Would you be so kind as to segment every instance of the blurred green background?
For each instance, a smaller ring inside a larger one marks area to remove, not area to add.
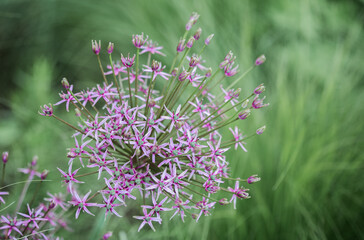
[[[364,239],[364,173],[363,135],[364,131],[364,43],[364,1],[293,0],[227,1],[215,0],[193,1],[161,0],[109,1],[0,0],[0,80],[0,151],[10,151],[10,162],[6,183],[24,180],[15,170],[30,161],[33,155],[39,155],[39,169],[49,169],[51,182],[46,185],[54,191],[62,191],[59,174],[55,167],[65,168],[67,164],[66,149],[72,142],[70,130],[53,120],[36,115],[40,104],[57,102],[61,77],[67,77],[79,90],[103,81],[90,45],[91,39],[100,39],[104,48],[109,40],[116,44],[116,53],[134,52],[131,42],[132,34],[143,32],[163,46],[167,57],[159,59],[169,66],[172,62],[177,41],[184,31],[184,26],[192,11],[197,11],[201,16],[197,25],[203,28],[203,39],[211,33],[216,33],[213,41],[203,54],[207,62],[213,70],[230,49],[236,54],[242,70],[249,68],[255,58],[263,53],[267,56],[267,62],[247,76],[240,84],[243,93],[247,94],[263,81],[267,87],[266,95],[270,106],[241,123],[239,127],[248,134],[266,123],[267,129],[263,135],[248,141],[248,153],[230,151],[229,157],[234,176],[244,177],[257,173],[262,177],[262,181],[250,187],[252,199],[239,201],[235,210],[230,206],[216,208],[212,216],[203,218],[197,223],[189,219],[184,223],[177,219],[169,221],[166,217],[161,226],[156,226],[158,232],[144,230],[137,234],[139,223],[130,218],[129,209],[122,210],[123,219],[112,218],[104,222],[102,212],[95,217],[82,215],[78,221],[72,221],[73,233],[64,232],[65,239],[98,239],[104,231],[114,231],[113,239]],[[56,110],[62,117],[70,118],[60,107]]]

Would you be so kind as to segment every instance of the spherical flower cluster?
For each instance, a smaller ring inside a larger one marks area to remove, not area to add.
[[[125,206],[131,201],[138,201],[141,206],[141,215],[134,218],[141,221],[140,229],[147,225],[154,229],[153,223],[162,223],[161,215],[165,212],[171,211],[172,218],[179,215],[183,221],[186,216],[190,216],[197,221],[203,215],[207,216],[217,204],[226,205],[239,199],[249,199],[248,189],[241,186],[242,182],[252,183],[261,179],[254,175],[247,179],[234,178],[230,175],[229,162],[237,160],[226,158],[225,153],[230,147],[241,148],[246,151],[245,140],[258,134],[254,130],[250,136],[243,135],[236,125],[231,131],[233,135],[227,138],[222,136],[219,131],[223,127],[238,123],[254,110],[266,106],[257,98],[263,89],[262,85],[245,98],[241,98],[241,90],[233,88],[247,72],[227,87],[222,86],[226,77],[231,77],[238,73],[237,66],[233,67],[235,58],[230,51],[215,72],[201,65],[203,50],[209,45],[213,35],[208,36],[201,49],[197,49],[201,29],[190,36],[189,41],[185,44],[189,31],[197,21],[199,15],[194,13],[187,24],[185,33],[178,44],[176,55],[167,73],[163,64],[151,59],[152,54],[165,55],[143,35],[134,35],[132,41],[136,49],[136,55],[125,57],[121,55],[120,61],[114,62],[109,51],[110,63],[108,72],[100,65],[104,82],[86,90],[73,92],[73,84],[60,94],[61,100],[54,105],[65,104],[68,112],[71,105],[75,108],[80,121],[76,126],[61,119],[44,106],[42,114],[56,119],[68,125],[76,131],[73,137],[76,144],[68,150],[69,165],[68,170],[59,170],[73,197],[71,204],[77,208],[76,219],[82,211],[92,215],[96,208],[105,209],[105,216],[110,214],[120,217],[120,208]],[[95,175],[94,180],[100,184],[86,182],[90,186],[95,186],[94,190],[82,195],[76,185],[86,183],[84,176]],[[142,66],[139,60],[141,53],[148,53],[148,61]],[[219,84],[222,92],[215,94],[210,90],[216,91]],[[248,100],[256,95],[251,107]],[[229,185],[236,185],[232,189]],[[227,197],[220,198],[221,194]]]

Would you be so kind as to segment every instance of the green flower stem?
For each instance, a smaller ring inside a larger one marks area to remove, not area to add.
[[[59,121],[65,124],[75,130],[81,133],[81,134],[85,134],[83,131],[74,126],[62,119],[53,114],[52,117],[53,117]]]
[[[101,62],[99,55],[97,55],[97,58],[100,69],[105,83],[106,83],[107,86],[108,84],[108,82],[104,73],[104,72]]]
[[[139,105],[138,104],[137,102],[138,102],[137,98],[136,95],[137,97],[138,85],[138,81],[139,65],[139,48],[137,48],[136,63],[136,68],[135,83],[135,97],[134,95],[135,102],[135,106]]]
[[[129,97],[131,108],[135,107],[133,105],[133,103],[131,89],[131,83],[130,74],[130,70],[131,69],[127,68],[128,81],[129,89]]]
[[[118,92],[119,93],[120,101],[121,102],[122,97],[119,85],[115,74],[114,65],[112,60],[112,56],[113,55],[109,54],[109,58],[112,69],[114,81]]]

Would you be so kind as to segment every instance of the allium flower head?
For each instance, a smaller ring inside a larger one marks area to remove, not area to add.
[[[132,67],[134,63],[135,58],[135,54],[134,54],[133,58],[132,56],[131,58],[129,53],[127,57],[122,56],[124,55],[122,53],[121,56],[121,61],[124,66],[128,68]]]
[[[9,155],[9,153],[7,152],[3,152],[2,155],[2,160],[4,164],[7,163]]]
[[[262,55],[256,59],[255,64],[256,65],[258,66],[259,65],[263,64],[266,60],[266,59],[265,55]]]
[[[214,34],[212,34],[208,36],[205,41],[205,45],[209,45],[211,41],[214,36]]]
[[[148,39],[148,37],[147,35],[144,39],[144,33],[143,33],[139,35],[133,35],[132,40],[133,43],[136,48],[142,48]]]
[[[110,41],[107,49],[107,51],[110,55],[113,51],[114,49],[114,43],[111,42]]]
[[[92,48],[93,52],[97,55],[99,55],[99,54],[101,50],[101,43],[100,39],[98,43],[96,40],[92,40],[91,42],[92,44]]]
[[[180,41],[178,43],[177,48],[177,52],[182,52],[185,48],[186,47],[185,43],[185,39],[180,39]]]
[[[59,104],[64,103],[67,108],[73,106],[81,111],[80,122],[74,125],[52,115],[51,116],[72,128],[75,132],[73,136],[75,143],[68,151],[68,170],[59,170],[74,198],[70,202],[76,209],[76,218],[83,211],[90,214],[97,208],[103,209],[106,215],[113,214],[121,218],[119,209],[126,206],[128,202],[135,201],[141,205],[140,215],[133,217],[140,221],[139,231],[146,225],[154,230],[154,223],[162,224],[162,215],[167,211],[173,211],[172,218],[178,216],[184,221],[185,217],[191,217],[198,221],[200,217],[210,215],[217,205],[226,205],[239,199],[249,198],[248,190],[241,186],[241,182],[250,183],[258,178],[241,179],[231,176],[229,163],[235,159],[229,159],[225,154],[231,148],[247,150],[247,140],[253,136],[257,136],[257,132],[244,129],[246,136],[235,126],[241,119],[245,119],[257,109],[265,106],[252,89],[247,92],[235,86],[246,72],[233,81],[224,81],[228,77],[232,77],[238,74],[238,65],[234,64],[236,58],[230,51],[221,64],[214,65],[215,70],[202,66],[203,60],[202,50],[209,44],[213,35],[208,36],[201,51],[193,42],[199,38],[201,33],[200,29],[193,35],[188,36],[190,28],[197,22],[199,15],[194,12],[186,26],[187,31],[178,43],[176,56],[171,64],[165,64],[139,55],[146,52],[161,54],[151,40],[147,44],[143,34],[133,36],[133,45],[138,48],[133,58],[121,56],[121,64],[109,65],[110,74],[103,74],[103,83],[74,93],[72,84],[67,92],[60,95],[62,99]],[[91,191],[84,195],[76,186],[83,184],[91,187]],[[225,136],[219,132],[223,127],[229,127],[233,136]],[[252,106],[248,108],[248,100],[255,96]],[[223,194],[227,196],[217,201],[215,195]],[[189,51],[200,52],[191,56],[187,59]],[[164,65],[171,66],[168,71]],[[122,64],[124,69],[118,70]],[[77,157],[81,161],[74,161]]]
[[[52,104],[48,104],[50,105],[45,105],[42,107],[40,107],[41,110],[42,111],[38,113],[41,115],[46,116],[52,116],[53,114],[53,109]]]

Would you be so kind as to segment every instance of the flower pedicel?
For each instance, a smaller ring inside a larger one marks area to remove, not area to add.
[[[245,149],[246,139],[264,132],[264,128],[252,131],[252,135],[244,136],[237,126],[230,128],[233,135],[226,140],[219,132],[220,128],[242,122],[257,109],[267,106],[260,95],[265,90],[262,84],[245,97],[241,97],[241,90],[234,87],[248,72],[265,61],[264,55],[258,58],[251,67],[232,82],[231,78],[239,73],[238,66],[235,62],[235,57],[231,51],[214,71],[201,65],[204,49],[212,42],[213,34],[199,42],[203,32],[200,28],[189,36],[190,30],[200,17],[194,12],[186,25],[186,31],[176,47],[176,55],[167,72],[163,64],[152,59],[153,54],[163,55],[162,47],[153,42],[145,34],[133,35],[132,42],[136,48],[136,54],[121,55],[120,61],[114,62],[112,56],[115,51],[114,44],[110,43],[106,51],[102,51],[101,42],[92,41],[92,49],[97,57],[104,81],[89,89],[75,92],[72,84],[62,81],[65,91],[60,94],[61,100],[54,105],[65,104],[68,112],[70,107],[74,107],[80,122],[76,125],[70,124],[54,114],[52,105],[42,107],[40,114],[55,118],[77,131],[73,134],[75,145],[68,152],[69,166],[67,170],[59,170],[74,199],[70,203],[77,208],[76,219],[81,211],[92,215],[95,208],[105,208],[105,215],[113,214],[120,217],[118,210],[130,201],[138,201],[141,206],[141,215],[134,218],[141,221],[140,229],[147,225],[154,229],[153,223],[162,223],[161,215],[170,210],[172,218],[178,215],[183,221],[186,216],[190,216],[198,221],[201,215],[209,215],[216,204],[226,205],[232,202],[236,205],[236,200],[249,198],[248,190],[242,186],[243,182],[250,184],[260,180],[256,175],[243,179],[231,177],[229,169],[229,160],[224,154],[232,147]],[[84,176],[94,175],[98,184],[87,185],[96,187],[91,192],[81,193],[74,185],[85,183]],[[109,57],[108,71],[105,72],[98,56],[106,52]],[[145,66],[141,64],[140,58],[143,53],[149,54]],[[223,90],[216,95],[211,91]],[[226,82],[230,83],[227,88],[222,85]]]

